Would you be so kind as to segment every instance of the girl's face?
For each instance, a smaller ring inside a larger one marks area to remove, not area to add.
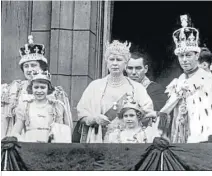
[[[35,99],[40,101],[46,99],[47,94],[48,90],[48,84],[34,81],[32,86],[32,90],[33,94],[35,97]]]
[[[139,123],[138,120],[136,112],[134,109],[130,109],[128,110],[124,113],[123,114],[123,120],[126,126],[126,128],[131,129],[137,127]]]

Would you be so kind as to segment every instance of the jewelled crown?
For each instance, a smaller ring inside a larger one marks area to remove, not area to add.
[[[51,74],[47,71],[35,71],[33,72],[32,73],[32,81],[37,80],[46,80],[50,82],[51,82]]]
[[[174,31],[173,35],[173,39],[175,43],[176,47],[176,48],[174,52],[176,56],[177,55],[181,53],[192,51],[200,53],[200,49],[198,45],[199,39],[199,32],[196,28],[190,27],[189,26],[191,22],[191,19],[186,15],[181,15],[180,17],[182,28],[178,29],[179,30]]]
[[[26,44],[22,47],[21,47],[19,51],[21,58],[20,62],[19,60],[19,65],[23,64],[24,62],[31,61],[36,61],[40,60],[45,62],[47,65],[47,60],[44,56],[45,52],[45,48],[43,44],[34,44],[33,40],[33,36],[31,35],[29,35],[28,38],[28,44]]]
[[[118,54],[125,56],[125,57],[128,61],[130,58],[130,49],[131,45],[130,41],[129,44],[127,41],[123,43],[122,43],[117,40],[115,40],[111,43],[107,42],[106,45],[106,59],[109,55],[109,54],[113,53]]]
[[[143,115],[144,113],[144,112],[142,108],[139,103],[135,101],[133,96],[131,95],[127,95],[125,99],[124,101],[123,99],[123,106],[119,114],[119,117],[122,118],[123,116],[124,110],[127,108],[134,109],[142,113]]]

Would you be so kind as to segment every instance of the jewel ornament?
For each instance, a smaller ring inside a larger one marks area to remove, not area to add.
[[[123,55],[127,61],[129,60],[131,55],[130,52],[131,43],[130,42],[128,43],[127,41],[123,43],[119,42],[118,40],[114,40],[110,45],[108,41],[106,44],[106,49],[105,56],[106,60],[110,54],[114,54]]]
[[[176,47],[175,52],[174,50],[175,55],[179,55],[179,54],[192,51],[195,52],[199,53],[201,49],[200,48],[198,45],[199,39],[199,32],[196,28],[190,27],[189,28],[188,24],[189,26],[188,21],[189,20],[187,15],[182,15],[181,17],[180,15],[181,23],[182,28],[178,29],[179,30],[174,31],[173,35],[173,39],[175,43]]]
[[[21,58],[21,60],[19,62],[20,67],[23,63],[30,61],[40,61],[38,60],[45,62],[46,64],[48,63],[46,58],[45,57],[44,58],[45,48],[43,44],[35,44],[33,40],[33,36],[31,35],[29,35],[28,38],[28,43],[23,46],[25,47],[21,47],[19,51]]]

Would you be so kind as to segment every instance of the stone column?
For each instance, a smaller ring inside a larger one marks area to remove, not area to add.
[[[98,8],[100,8],[99,3],[101,4],[101,2],[87,1],[53,1],[52,4],[51,32],[50,51],[50,70],[53,75],[53,85],[61,85],[65,90],[69,96],[73,117],[76,122],[77,119],[76,106],[83,92],[87,86],[91,81],[99,76],[97,73],[100,68],[97,63],[102,58],[97,58],[97,28],[100,22],[101,21],[97,21],[98,15]]]
[[[27,1],[2,1],[1,3],[2,7],[1,8],[2,12],[1,21],[1,38],[1,83],[9,83],[17,79],[24,79],[24,77],[18,63],[19,63],[20,58],[19,51],[20,47],[24,45],[27,41],[27,37],[30,32],[31,18],[31,3],[33,2]]]
[[[32,4],[32,10],[31,29],[31,34],[33,35],[35,44],[36,43],[41,43],[45,45],[45,56],[48,60],[49,63],[50,57],[50,40],[51,34],[50,36],[51,20],[51,1],[33,1]]]

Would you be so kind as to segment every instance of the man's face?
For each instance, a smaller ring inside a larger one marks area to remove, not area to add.
[[[198,54],[194,52],[185,52],[183,53],[178,55],[178,59],[181,66],[184,71],[187,72],[191,71],[196,68],[198,64],[198,60],[199,54]]]
[[[141,82],[145,76],[145,74],[146,74],[148,70],[148,66],[147,65],[145,66],[144,67],[143,60],[142,58],[136,59],[131,58],[128,62],[126,69],[126,70],[128,77],[129,77],[133,80],[139,82]]]
[[[118,74],[123,73],[123,71],[125,67],[126,63],[126,58],[125,60],[124,56],[116,54],[110,54],[107,59],[106,62],[107,62],[107,66],[111,74]]]
[[[30,80],[32,77],[32,75],[31,75],[33,71],[37,71],[35,72],[40,71],[42,70],[38,61],[27,61],[29,62],[25,62],[23,65],[23,69],[24,75],[27,80]]]

